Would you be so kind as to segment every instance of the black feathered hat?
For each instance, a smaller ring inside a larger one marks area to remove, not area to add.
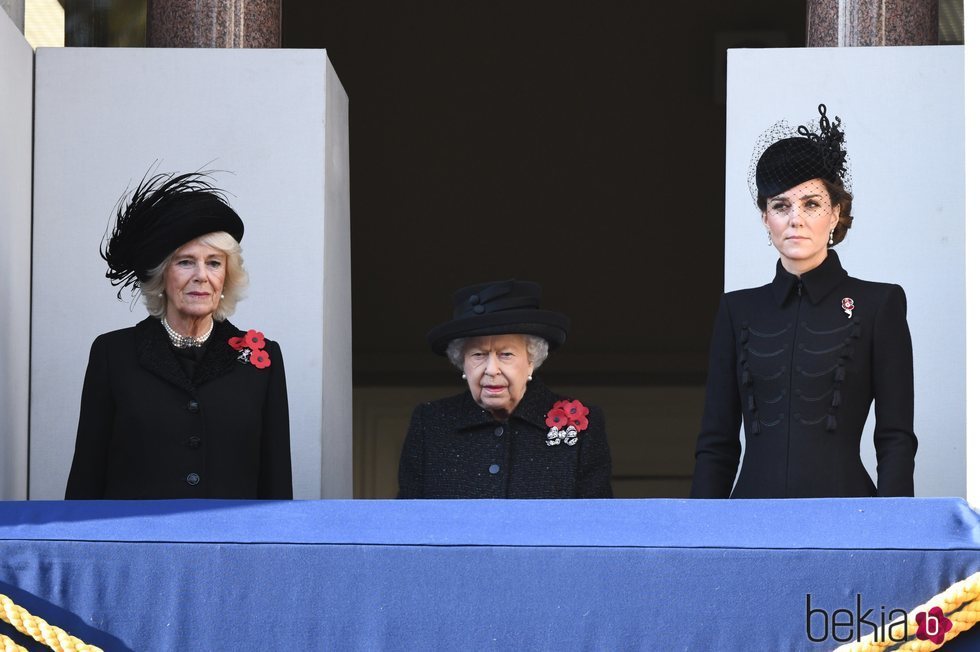
[[[549,342],[549,348],[554,351],[564,343],[570,324],[569,318],[560,313],[539,309],[541,289],[538,283],[516,280],[484,283],[465,287],[453,293],[453,319],[434,328],[427,334],[427,339],[434,353],[444,355],[448,344],[456,338],[506,334],[527,334],[540,336]]]
[[[174,251],[193,239],[209,233],[224,231],[240,242],[244,232],[244,225],[237,213],[228,205],[222,192],[211,184],[207,173],[188,173],[179,175],[161,174],[143,178],[129,198],[120,201],[115,223],[108,240],[100,250],[101,255],[108,265],[106,276],[114,286],[120,285],[119,296],[124,288],[131,285],[135,289],[148,280],[149,272]]]
[[[819,104],[819,134],[802,125],[797,128],[798,136],[780,139],[769,146],[759,158],[756,166],[755,179],[758,197],[769,198],[809,180],[817,178],[842,183],[846,175],[846,152],[843,148],[844,135],[840,128],[841,122],[838,116],[832,123],[826,115],[826,105]]]

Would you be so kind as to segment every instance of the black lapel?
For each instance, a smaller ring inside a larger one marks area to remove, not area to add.
[[[149,371],[169,382],[190,392],[194,392],[194,387],[190,380],[184,372],[171,349],[170,341],[159,319],[152,317],[148,317],[136,326],[137,335],[138,359],[140,364]]]
[[[196,388],[213,379],[231,371],[240,353],[228,344],[228,339],[235,336],[242,336],[242,332],[229,322],[216,322],[200,362],[198,363],[193,381],[188,378],[173,352],[167,335],[160,321],[152,316],[137,324],[138,360],[143,367],[167,381],[181,388],[193,393]]]
[[[231,371],[238,362],[239,352],[228,344],[228,340],[232,337],[239,337],[245,334],[228,321],[216,322],[202,359],[197,366],[194,379],[194,385],[200,386],[213,379]]]
[[[544,432],[548,431],[546,420],[547,414],[559,397],[553,393],[538,381],[530,381],[520,402],[508,419],[518,419],[533,425]],[[491,413],[479,406],[472,398],[471,393],[467,391],[455,397],[459,404],[459,412],[455,427],[460,431],[496,422]]]
[[[544,432],[550,430],[546,424],[547,414],[559,398],[539,381],[529,381],[524,396],[512,415],[510,419],[520,419],[534,426]]]

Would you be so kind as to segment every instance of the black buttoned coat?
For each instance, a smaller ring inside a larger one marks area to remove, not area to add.
[[[228,322],[217,322],[192,379],[188,377],[173,351],[161,321],[150,317],[133,327],[100,335],[93,343],[84,382],[74,457],[66,491],[67,499],[292,498],[292,488],[287,397],[282,355],[276,342],[265,340],[272,365],[263,369],[238,361],[239,353],[227,343],[229,338],[245,334]]]
[[[778,264],[774,281],[762,287],[723,294],[713,333],[703,418],[697,445],[692,497],[774,498],[791,497],[913,496],[913,471],[917,440],[913,430],[913,362],[904,291],[899,285],[870,282],[848,276],[833,249],[821,265],[797,278]],[[874,442],[877,456],[877,488],[860,460],[860,438],[873,401],[875,408]],[[738,426],[744,425],[746,446],[737,482],[734,486],[741,450]]]
[[[469,392],[419,405],[414,410],[402,451],[399,472],[399,498],[600,498],[612,496],[610,481],[611,461],[605,430],[604,417],[600,408],[589,405],[588,428],[579,434],[577,444],[546,445],[550,427],[545,425],[546,415],[560,398],[538,381],[530,381],[521,401],[505,422],[496,421],[490,413],[476,404]]]

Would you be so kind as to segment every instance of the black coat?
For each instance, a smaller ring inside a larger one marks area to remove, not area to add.
[[[913,471],[917,440],[913,432],[913,367],[911,342],[906,317],[906,297],[901,286],[849,278],[832,249],[823,264],[797,278],[779,264],[772,284],[723,295],[714,328],[704,410],[698,444],[691,497],[781,498],[785,497],[913,496]],[[872,400],[875,405],[875,446],[877,458],[878,487],[874,485],[860,460],[860,440]],[[746,448],[737,484],[732,490],[741,451],[739,425],[744,423]],[[846,297],[854,302],[851,318],[841,304]]]
[[[229,338],[244,334],[228,322],[217,322],[191,380],[178,360],[159,319],[148,318],[133,327],[100,335],[93,343],[84,382],[74,457],[66,491],[68,499],[261,498],[291,499],[292,489],[287,398],[282,355],[276,342],[265,340],[271,366],[261,369],[238,360],[239,353],[228,344]]]
[[[599,498],[612,496],[610,481],[611,463],[602,410],[589,405],[588,428],[580,433],[576,444],[547,446],[546,414],[560,398],[537,381],[531,381],[514,411],[505,422],[496,421],[489,412],[477,405],[468,391],[455,396],[418,405],[414,411],[402,451],[399,473],[399,498]]]

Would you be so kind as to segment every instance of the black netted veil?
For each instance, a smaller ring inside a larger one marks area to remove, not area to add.
[[[756,146],[749,175],[749,185],[753,200],[771,197],[811,179],[819,178],[841,183],[849,190],[850,182],[840,118],[835,116],[833,122],[828,118],[826,105],[819,104],[820,119],[816,127],[801,125],[791,130],[785,121],[778,123],[761,135]]]

